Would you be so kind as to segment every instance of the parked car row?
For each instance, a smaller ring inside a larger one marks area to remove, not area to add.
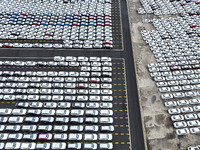
[[[200,10],[198,2],[190,1],[176,1],[172,0],[168,1],[156,0],[149,1],[145,0],[140,0],[143,7],[138,9],[138,13],[141,14],[154,13],[154,15],[181,14],[180,17],[175,17],[155,19],[146,19],[142,22],[147,23],[152,23],[156,30],[142,30],[141,33],[142,37],[146,43],[150,48],[155,57],[156,63],[148,64],[148,68],[150,75],[156,83],[158,89],[161,94],[161,99],[163,99],[165,107],[167,107],[167,112],[171,115],[171,119],[173,123],[173,126],[176,130],[177,135],[200,134],[200,124],[199,120],[200,116],[199,110],[199,106],[200,100],[194,97],[200,96],[199,89],[200,78],[199,73],[199,65],[200,55],[199,50],[200,46],[199,41],[200,31],[199,33],[200,19]]]
[[[189,13],[199,13],[199,6],[198,8],[199,2],[190,0],[179,1],[171,0],[167,1],[157,0],[147,1],[149,0],[140,0],[141,5],[142,3],[143,8],[139,8],[137,9],[139,14],[146,14],[144,13],[150,14],[154,13],[153,14],[158,16],[159,15],[168,15],[172,14],[172,15],[176,14],[187,15]]]
[[[190,100],[185,99],[174,101],[168,101],[164,102],[165,107],[171,107],[182,106],[195,105],[199,105],[200,103],[200,99],[196,98],[192,98],[194,99],[188,99]]]
[[[27,142],[9,142],[3,143],[4,142],[0,143],[0,149],[40,149],[44,150],[53,149],[59,150],[57,149],[78,149],[76,150],[85,149],[91,149],[95,150],[100,149],[106,150],[113,149],[113,143],[109,142],[105,142],[105,143],[100,142],[99,144],[95,143],[76,143],[78,142],[73,143],[57,142],[47,142],[43,143]],[[41,135],[41,137],[43,136],[47,136],[45,135]]]
[[[30,48],[34,47],[49,48],[73,48],[77,49],[82,48],[88,49],[89,48],[112,48],[112,31],[111,0],[85,1],[79,1],[71,0],[74,2],[68,1],[60,1],[55,3],[51,1],[34,2],[30,1],[6,1],[4,0],[0,2],[1,9],[0,20],[0,39],[25,40],[51,40],[60,41],[62,42],[46,43],[37,42],[27,43],[21,43],[16,42],[12,43],[0,43],[0,47],[6,48],[17,47],[21,47]],[[22,6],[25,5],[26,7]]]

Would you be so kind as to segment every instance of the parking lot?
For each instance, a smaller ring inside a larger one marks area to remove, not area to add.
[[[39,2],[21,2],[13,1],[12,3],[7,1],[1,1],[2,11],[0,17],[0,26],[1,30],[0,43],[0,47],[5,48],[10,48],[14,47],[19,48],[55,48],[59,49],[63,48],[68,49],[82,49],[80,48],[89,49],[93,48],[96,49],[113,49],[121,49],[122,47],[121,23],[120,4],[119,0],[115,0],[111,3],[112,2],[108,0],[104,1],[95,1],[91,3],[82,1],[66,2],[60,1],[55,5],[52,3],[48,3],[48,1],[43,1],[40,5]],[[24,13],[20,13],[22,8]],[[24,4],[27,7],[23,7]],[[37,12],[37,15],[34,13]]]
[[[112,141],[114,149],[118,150],[119,149],[130,149],[130,136],[128,116],[126,89],[125,72],[124,63],[123,59],[112,59],[112,75],[113,73],[112,80],[114,81],[111,88],[112,88],[113,94],[111,94],[114,100],[110,100],[109,104],[114,106],[112,107],[113,115],[111,115],[114,120],[112,124],[115,129],[111,132],[105,132],[107,133],[111,133],[113,137]],[[13,71],[20,73],[29,71],[29,73],[36,71],[42,71],[44,76],[44,72],[52,73],[56,74],[57,71],[63,71],[72,72],[76,73],[83,69],[83,67],[77,66],[78,67],[70,66],[34,66],[32,62],[32,66],[10,66],[7,61],[7,65],[1,66],[0,70],[6,73],[5,70],[9,73]],[[7,108],[12,109],[17,111],[17,107],[24,108],[28,107],[19,99],[15,100],[10,97],[6,100],[4,95],[1,101],[1,109]],[[27,91],[28,93],[23,96],[29,95],[26,102],[29,101],[30,105],[36,102],[37,97],[31,97],[29,92],[33,92],[37,90],[36,84],[31,82],[32,91],[28,87]],[[39,102],[37,101],[37,107],[44,105],[45,108],[48,102],[53,104],[53,102],[47,101],[48,97],[44,95],[46,93],[43,93],[43,101],[41,96]],[[68,109],[72,111],[70,107],[76,108],[85,109],[80,105],[74,106],[75,102],[68,102],[69,106]],[[73,115],[71,113],[70,120],[69,126],[80,124],[80,122],[72,122]],[[41,130],[41,132],[38,127],[37,133],[33,133],[40,137],[43,132],[48,133],[48,131]],[[71,132],[75,133],[78,131],[72,131],[71,127],[65,131],[65,134],[71,134]],[[28,125],[26,119],[20,123],[22,127]],[[40,126],[47,124],[44,122],[38,124],[35,122],[32,124]],[[25,131],[21,131],[20,134],[28,135],[30,133]],[[85,85],[77,85],[79,91]],[[56,126],[57,122],[52,121],[51,126]],[[53,131],[56,132],[52,134],[53,138],[57,136],[57,131]],[[10,79],[10,86],[14,86],[15,82],[13,83]],[[70,145],[70,143],[77,142],[75,141],[71,142],[69,138],[67,144]],[[73,81],[67,81],[72,83],[68,83],[68,86],[72,86]],[[50,83],[43,83],[44,81],[40,84],[46,86]],[[69,97],[73,93],[69,93],[64,95]],[[87,126],[87,122],[85,123],[81,123],[84,127]],[[24,117],[26,118],[34,114],[28,114]],[[101,125],[99,123],[95,123],[100,129]],[[2,86],[9,86],[7,82],[3,82],[6,84]],[[35,142],[41,142],[40,139],[36,139]],[[84,140],[79,141],[79,143],[84,144]],[[94,139],[97,144],[101,143],[101,141],[97,141]],[[38,119],[46,118],[42,115]],[[14,62],[18,60],[22,61],[22,59],[15,59]],[[83,93],[81,94],[87,96],[87,93]],[[66,101],[71,101],[71,97],[70,99],[66,99]],[[80,98],[79,103],[84,99]],[[40,92],[44,87],[40,87]],[[75,97],[79,99],[77,93]],[[19,92],[20,96],[22,91],[17,91]],[[36,83],[39,81],[31,81]],[[60,86],[62,83],[59,80]],[[7,91],[12,93],[12,90]],[[97,83],[95,82],[89,81],[92,83]],[[82,105],[87,103],[85,101]],[[45,115],[45,116],[49,116],[51,114]],[[52,104],[52,110],[54,107]],[[86,118],[87,115],[82,118]],[[48,121],[51,121],[50,117]],[[52,61],[50,60],[45,60],[46,61]],[[39,62],[44,61],[43,59]],[[9,75],[11,80],[12,77]],[[20,85],[16,86],[19,88]],[[51,89],[54,90],[53,86]],[[61,94],[60,92],[56,94]],[[61,99],[57,101],[62,101]],[[93,101],[98,101],[97,99]],[[56,141],[61,141],[57,139]],[[32,107],[36,107],[36,105]],[[15,96],[15,94],[12,95]],[[1,133],[4,134],[4,132]],[[70,77],[70,72],[69,75]],[[23,82],[25,81],[20,81]],[[50,81],[45,81],[48,82]],[[81,81],[84,82],[86,81]],[[52,129],[47,129],[50,130]],[[14,132],[16,131],[11,131]]]
[[[173,125],[173,120],[172,122],[168,113],[168,108],[164,106],[166,100],[161,100],[161,95],[160,91],[164,92],[165,88],[157,87],[156,82],[153,81],[149,73],[148,64],[151,63],[157,63],[159,55],[155,54],[152,48],[150,51],[148,44],[144,42],[140,33],[142,29],[149,31],[155,32],[155,35],[164,34],[167,35],[164,31],[160,30],[162,27],[162,25],[155,26],[157,20],[164,21],[177,20],[172,18],[179,16],[177,15],[172,16],[169,11],[167,16],[160,12],[159,16],[154,11],[154,15],[150,14],[146,15],[137,15],[137,8],[141,8],[141,4],[136,1],[129,1],[129,13],[133,15],[130,16],[131,20],[131,25],[134,56],[136,60],[138,83],[140,94],[140,98],[143,117],[145,137],[146,137],[146,147],[149,149],[171,149],[175,150],[178,149],[185,150],[189,146],[194,145],[194,146],[199,144],[198,139],[198,135],[191,134],[184,136],[176,136],[176,129]],[[190,106],[188,107],[194,107],[186,100],[195,101],[193,99],[198,98],[197,89],[195,91],[196,85],[190,83],[190,86],[185,85],[181,85],[181,92],[184,92],[184,97],[178,99],[176,96],[166,101],[175,101],[176,105],[180,105],[184,102],[188,104],[181,107]],[[180,72],[186,73],[187,72],[198,72],[190,69],[183,70],[188,67],[181,65]],[[193,28],[192,24],[198,23],[198,21],[190,21],[187,29],[191,31],[192,29],[195,33],[195,27]],[[193,16],[189,14],[189,15],[184,18],[190,20],[195,18],[199,16]],[[145,19],[151,20],[154,19],[153,23],[145,23],[141,22]],[[186,55],[182,56],[188,58],[193,57],[195,63],[196,57],[192,52],[192,56],[187,57]],[[174,69],[169,67],[169,71],[173,75],[177,72],[172,70]],[[190,5],[185,9],[186,13],[189,13],[191,5]],[[168,93],[174,94],[170,85],[170,90]],[[188,91],[185,89],[190,87],[194,90],[190,90]],[[158,46],[155,46],[155,50],[157,49],[159,52]],[[168,51],[165,56],[168,54],[172,56]],[[189,36],[189,38],[193,38],[195,35],[193,36]],[[184,99],[187,101],[178,101]],[[171,30],[167,30],[167,32],[171,32]],[[153,48],[153,44],[149,47]],[[192,60],[188,60],[190,64]],[[165,28],[169,25],[164,25]],[[175,55],[179,53],[176,51]],[[184,11],[181,8],[180,11]],[[135,15],[137,17],[131,17]],[[187,53],[191,53],[188,50]],[[178,97],[181,94],[177,94]],[[181,114],[185,116],[185,113]],[[162,64],[161,62],[157,65]],[[193,111],[197,114],[198,112]],[[191,76],[196,76],[195,74]],[[192,97],[190,97],[191,95],[192,92]],[[158,29],[159,34],[157,32]],[[192,43],[190,39],[191,45]],[[166,63],[170,64],[169,62]]]

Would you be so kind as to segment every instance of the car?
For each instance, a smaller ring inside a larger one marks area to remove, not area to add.
[[[181,98],[185,97],[185,93],[181,92],[175,92],[177,93],[173,93],[173,97],[176,98]]]
[[[101,116],[112,116],[113,115],[113,111],[108,109],[103,109],[99,111]]]
[[[181,112],[184,113],[188,113],[193,112],[193,108],[191,107],[184,107],[180,108]]]
[[[187,128],[184,128],[180,129],[176,129],[176,134],[179,135],[188,135],[190,132],[191,131]]]
[[[50,143],[37,143],[36,148],[37,149],[43,150],[48,149],[50,149]]]
[[[100,58],[98,57],[90,57],[89,60],[92,61],[100,61]]]
[[[175,128],[183,128],[187,127],[187,123],[184,121],[180,121],[182,122],[174,122],[173,124]]]
[[[113,137],[112,134],[110,134],[100,133],[98,136],[99,140],[102,141],[103,140],[108,141],[112,140]]]
[[[193,109],[195,111],[200,111],[200,105],[196,105],[198,106],[194,106]]]
[[[81,125],[71,125],[69,128],[70,131],[82,132],[83,130],[83,126]]]
[[[176,92],[182,91],[182,87],[180,86],[172,86],[171,89],[171,91]]]
[[[42,133],[38,135],[38,140],[52,140],[53,136],[52,134],[48,133]]]
[[[64,133],[60,134],[56,133],[55,135],[54,133],[53,139],[56,140],[67,140],[67,134]]]
[[[24,134],[23,137],[23,139],[30,140],[36,140],[37,138],[37,134]]]
[[[167,93],[166,94],[162,94],[161,97],[161,98],[165,100],[170,99],[174,98],[173,97],[173,94]]]
[[[92,141],[93,140],[97,140],[97,134],[84,134],[84,140],[85,140],[88,141],[86,140]]]
[[[196,104],[200,104],[200,100],[197,98],[193,98],[195,99],[189,99],[189,103],[193,105]]]
[[[97,144],[95,143],[84,143],[84,147],[83,145],[84,149],[88,149],[95,150],[97,149]]]
[[[44,108],[56,108],[57,107],[57,103],[53,102],[45,102],[44,104]]]
[[[87,104],[86,102],[86,107],[89,108],[99,108],[99,103],[93,102],[88,102]]]
[[[23,131],[31,131],[29,132],[33,131],[36,131],[37,127],[36,125],[23,125],[21,129]]]
[[[20,116],[16,117],[9,117],[8,122],[11,123],[23,123],[24,118],[22,117],[18,117]]]
[[[113,149],[113,143],[100,143],[99,146],[100,149],[105,149],[103,150],[109,149]]]
[[[21,140],[23,136],[23,134],[21,133],[11,133],[13,134],[9,134],[8,137],[9,140]]]
[[[81,143],[69,143],[68,145],[68,149],[81,149]]]
[[[177,103],[179,106],[188,105],[189,103],[189,101],[187,100],[181,100],[177,101]]]
[[[86,125],[85,127],[85,131],[90,132],[97,132],[99,129],[100,128],[96,125]]]
[[[113,123],[113,118],[111,117],[100,117],[99,123],[100,121],[100,123],[109,124]]]
[[[27,117],[23,120],[26,122],[37,123],[39,120],[39,118],[37,117]]]
[[[190,120],[192,121],[187,121],[187,124],[189,127],[198,126],[200,125],[200,121],[198,120]]]
[[[70,122],[71,122],[75,124],[79,123],[83,123],[84,119],[81,117],[72,117],[70,118]]]
[[[53,142],[52,145],[52,149],[57,149],[55,150],[62,149],[66,149],[66,143],[62,142]]]
[[[106,132],[113,132],[114,130],[114,126],[112,125],[108,126],[101,126],[101,131]]]
[[[0,115],[7,115],[11,114],[12,110],[12,109],[7,108],[4,108],[0,109]]]
[[[159,88],[159,91],[163,93],[166,92],[170,92],[170,88],[168,87],[163,87]]]
[[[190,146],[186,149],[189,150],[199,150],[199,146]]]
[[[195,128],[190,128],[190,132],[193,134],[199,134],[200,132],[200,127],[193,127]]]
[[[177,105],[176,101],[168,101],[163,104],[167,107],[172,107],[177,106]]]
[[[5,149],[14,149],[12,150],[16,149],[20,149],[21,143],[19,142],[7,142],[5,145]]]
[[[168,109],[168,113],[171,114],[177,114],[181,113],[180,109],[178,108],[171,108],[173,109]]]
[[[103,62],[104,61],[111,61],[111,57],[101,57],[101,61]]]
[[[111,103],[106,102],[102,102],[101,104],[100,102],[100,108],[112,108],[113,106],[113,104]]]
[[[71,105],[71,103],[67,102],[59,102],[58,104],[58,108],[69,108]]]
[[[183,121],[184,119],[183,115],[172,115],[171,118],[172,121]]]
[[[185,114],[184,117],[186,120],[193,120],[198,118],[196,114],[191,113],[189,114]]]
[[[73,133],[69,133],[68,138],[68,140],[73,140],[77,141],[78,140],[82,140],[83,135],[81,134]]]

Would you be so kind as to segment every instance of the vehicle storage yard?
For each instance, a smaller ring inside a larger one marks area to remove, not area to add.
[[[132,35],[132,42],[135,61],[136,66],[137,70],[137,78],[139,95],[141,106],[141,112],[143,120],[144,134],[146,141],[146,148],[151,150],[186,150],[190,146],[195,146],[199,145],[199,136],[194,134],[190,134],[181,136],[177,136],[175,128],[173,127],[173,123],[170,118],[171,114],[170,116],[166,110],[171,109],[164,106],[165,101],[161,99],[161,94],[158,89],[155,82],[151,78],[147,65],[151,63],[157,63],[154,55],[147,44],[144,41],[140,33],[143,28],[148,31],[155,30],[152,23],[145,23],[141,22],[145,19],[161,18],[175,17],[179,15],[164,15],[156,16],[152,14],[145,15],[145,14],[139,16],[136,9],[141,8],[140,2],[136,0],[133,1],[129,0],[129,9],[130,23]],[[174,98],[166,101],[172,100],[177,102],[180,98],[178,99]],[[187,97],[181,99],[192,99]],[[193,105],[187,105],[190,106],[195,106]],[[193,98],[198,98],[197,96]]]
[[[1,34],[0,39],[0,81],[1,91],[0,100],[1,104],[0,111],[2,125],[0,127],[0,149],[86,149],[141,150],[145,149],[154,150],[198,150],[200,127],[200,105],[199,96],[200,82],[199,77],[200,71],[199,58],[199,26],[200,2],[196,0],[169,1],[155,0],[148,1],[144,0],[74,0],[33,0],[27,1],[19,0],[1,0],[0,23]],[[33,134],[27,134],[30,130]]]

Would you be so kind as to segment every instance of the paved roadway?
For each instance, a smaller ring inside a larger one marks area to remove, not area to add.
[[[54,50],[50,49],[17,49],[19,48],[13,49],[5,49],[1,48],[0,51],[0,58],[3,57],[52,57],[56,55],[67,56],[67,55],[76,56],[109,56],[115,58],[125,58],[125,68],[126,74],[127,88],[129,115],[130,126],[131,138],[131,144],[132,150],[145,150],[141,119],[139,102],[138,97],[135,68],[134,64],[132,48],[130,34],[129,24],[127,12],[127,5],[126,0],[121,0],[121,9],[122,19],[123,47],[124,51],[123,51],[119,49],[115,50],[116,49],[103,51],[101,50],[89,50],[91,49],[85,50],[66,50],[58,49]],[[125,150],[127,149],[122,149]]]

